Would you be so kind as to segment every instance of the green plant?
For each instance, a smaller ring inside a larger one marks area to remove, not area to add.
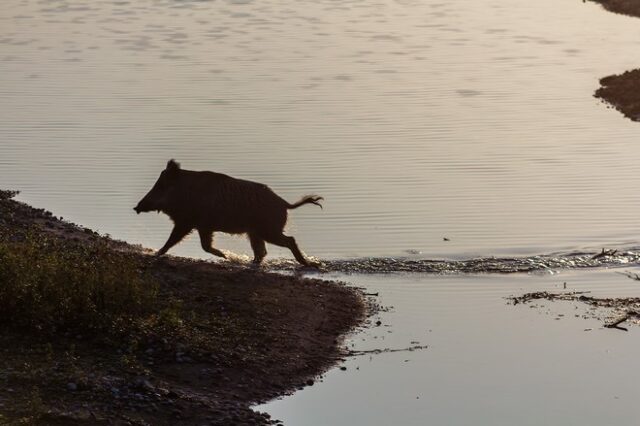
[[[86,246],[37,235],[27,235],[23,238],[15,239],[0,238],[0,324],[47,333],[63,330],[78,332],[121,328],[125,325],[145,315],[154,307],[157,295],[157,285],[143,272],[138,260],[126,253],[116,251],[101,242]]]

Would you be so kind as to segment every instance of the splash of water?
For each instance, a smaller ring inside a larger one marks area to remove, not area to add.
[[[591,252],[574,252],[559,254],[524,257],[485,257],[462,260],[447,260],[419,259],[395,257],[376,257],[330,260],[322,260],[319,272],[333,272],[366,274],[371,273],[423,273],[438,274],[461,273],[518,273],[551,272],[561,269],[568,269],[625,266],[632,266],[640,264],[640,250],[635,249],[619,252],[614,250],[597,253]],[[299,266],[295,261],[284,259],[275,259],[266,263],[265,268],[283,271],[299,270]]]

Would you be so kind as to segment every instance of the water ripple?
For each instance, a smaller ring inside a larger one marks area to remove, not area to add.
[[[487,257],[462,260],[446,260],[418,259],[395,257],[376,257],[330,260],[322,260],[321,272],[337,272],[351,274],[425,273],[430,274],[449,274],[462,273],[466,274],[489,273],[520,273],[553,272],[564,269],[572,269],[606,267],[633,266],[640,264],[640,252],[636,249],[618,253],[617,251],[611,252],[591,253],[575,252],[563,254],[543,255],[524,257]],[[295,270],[300,266],[293,261],[286,259],[276,259],[265,263],[267,268],[277,270]]]

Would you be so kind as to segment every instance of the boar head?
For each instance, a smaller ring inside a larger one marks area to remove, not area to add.
[[[137,205],[134,209],[138,214],[143,212],[158,211],[165,211],[169,205],[169,198],[173,188],[177,182],[180,171],[180,165],[172,159],[168,162],[165,170],[163,170],[153,187]]]

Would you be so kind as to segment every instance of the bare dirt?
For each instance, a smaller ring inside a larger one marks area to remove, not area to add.
[[[84,245],[107,242],[113,249],[128,253],[146,273],[150,273],[158,283],[159,311],[175,316],[172,327],[147,326],[123,331],[122,336],[114,338],[96,335],[81,335],[69,330],[53,335],[40,335],[0,326],[0,424],[87,425],[253,425],[278,424],[267,415],[250,410],[251,406],[314,384],[319,375],[341,360],[345,353],[340,338],[367,319],[367,304],[362,293],[341,283],[270,273],[244,265],[208,262],[170,256],[156,259],[147,250],[99,235],[92,231],[56,218],[49,212],[12,200],[7,192],[0,192],[0,233],[3,237],[18,240],[27,232],[61,240],[69,244]]]

